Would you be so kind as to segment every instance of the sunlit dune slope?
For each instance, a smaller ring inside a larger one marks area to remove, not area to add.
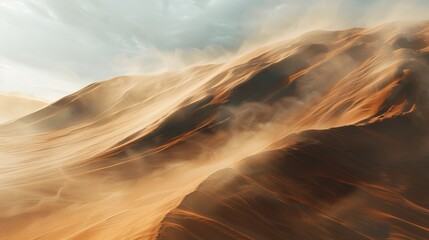
[[[15,121],[0,125],[0,231],[5,239],[429,239],[429,193],[425,187],[429,165],[428,136],[429,98],[429,22],[403,23],[396,22],[369,29],[358,28],[341,31],[313,31],[290,41],[279,42],[257,49],[226,63],[194,67],[181,71],[148,76],[124,76],[91,85],[40,110]]]
[[[5,122],[14,120],[29,114],[38,110],[48,105],[48,103],[40,100],[34,99],[29,98],[21,96],[9,94],[0,94],[0,124]]]

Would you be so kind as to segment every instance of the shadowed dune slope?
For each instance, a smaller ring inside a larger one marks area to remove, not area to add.
[[[396,22],[369,29],[356,28],[340,31],[313,31],[292,40],[279,42],[256,49],[229,62],[194,67],[180,71],[147,76],[125,76],[93,84],[38,111],[0,126],[0,231],[5,239],[330,239],[429,239],[429,193],[426,189],[429,169],[429,127],[429,22],[402,23]]]
[[[160,228],[159,239],[408,239],[425,239],[429,237],[428,192],[423,190],[429,180],[427,172],[429,168],[428,127],[416,124],[413,113],[364,126],[349,126],[320,131],[310,131],[302,133],[296,143],[284,148],[259,154],[243,160],[237,167],[220,170],[208,178],[193,192],[187,195],[179,206],[168,214]]]

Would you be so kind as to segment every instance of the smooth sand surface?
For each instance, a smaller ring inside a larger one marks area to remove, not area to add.
[[[0,124],[5,122],[14,120],[34,112],[48,105],[49,103],[44,101],[23,96],[18,95],[6,94],[0,94]]]

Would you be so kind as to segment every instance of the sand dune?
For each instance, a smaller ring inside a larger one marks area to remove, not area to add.
[[[29,114],[38,110],[48,105],[48,103],[43,101],[22,96],[9,94],[0,94],[0,124],[8,121],[12,121]]]
[[[0,231],[5,239],[429,239],[429,194],[426,190],[429,151],[427,122],[429,115],[428,95],[429,59],[429,22],[403,23],[396,22],[369,29],[356,28],[342,31],[317,31],[308,33],[295,39],[276,43],[257,49],[226,63],[194,67],[181,71],[148,76],[124,76],[91,85],[36,112],[0,126],[0,200]]]
[[[404,239],[406,235],[412,239],[426,239],[429,235],[428,231],[429,221],[427,201],[428,195],[423,189],[429,179],[424,169],[428,169],[427,130],[426,126],[416,126],[413,113],[405,116],[400,116],[364,126],[350,126],[335,128],[328,130],[303,132],[297,142],[287,147],[259,154],[243,160],[237,167],[220,170],[208,178],[193,192],[187,195],[178,207],[168,213],[161,225],[159,239]]]

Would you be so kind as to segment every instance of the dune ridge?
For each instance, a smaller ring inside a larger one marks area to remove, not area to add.
[[[339,31],[313,31],[292,40],[264,46],[226,63],[193,67],[182,71],[146,76],[124,76],[91,85],[36,112],[0,126],[0,220],[0,231],[5,239],[340,239],[429,239],[429,193],[424,192],[428,168],[428,127],[429,22],[405,23],[395,22],[368,29],[356,28]]]

